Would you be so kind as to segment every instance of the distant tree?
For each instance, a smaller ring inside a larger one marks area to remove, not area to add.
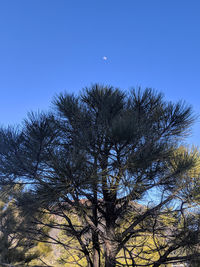
[[[15,196],[20,190],[20,186],[15,186],[12,190],[10,186],[1,187],[0,194],[0,266],[12,266],[8,264],[14,265],[27,266],[31,261],[39,256],[37,252],[38,251],[34,251],[34,247],[36,247],[36,243],[30,239],[28,234],[22,230],[25,226],[26,222],[25,218],[19,216],[20,214],[15,202]]]
[[[63,232],[74,240],[75,244],[79,244],[79,257],[72,257],[76,266],[83,266],[80,260],[85,257],[88,266],[95,267],[104,265],[108,267],[121,266],[150,266],[157,267],[168,263],[188,260],[192,257],[197,259],[199,255],[198,247],[199,241],[199,213],[194,208],[194,202],[191,197],[198,175],[194,178],[190,171],[197,165],[197,158],[196,153],[180,152],[179,145],[188,132],[194,120],[191,108],[180,102],[176,104],[164,101],[163,96],[150,89],[133,91],[128,94],[112,87],[96,85],[86,89],[78,96],[61,94],[55,98],[54,103],[57,110],[51,114],[31,114],[18,131],[11,129],[1,130],[0,172],[3,183],[16,183],[20,180],[30,185],[27,197],[27,203],[42,214],[45,212],[57,218],[53,223],[45,223],[37,217],[37,223]],[[65,250],[73,251],[74,247],[72,242],[66,242],[57,235],[45,234],[52,242],[62,245]],[[78,220],[74,220],[74,215]]]
[[[32,217],[30,217],[29,214],[25,214],[20,208],[17,200],[23,193],[23,186],[19,183],[16,185],[4,185],[0,187],[0,266],[34,266],[34,262],[43,267],[44,261],[42,260],[43,256],[47,256],[51,250],[49,245],[38,241],[41,239],[44,243],[45,239],[40,237],[43,237],[47,231],[39,229],[36,224],[32,224]],[[32,212],[31,210],[33,217],[33,209]],[[31,228],[29,227],[31,224]]]

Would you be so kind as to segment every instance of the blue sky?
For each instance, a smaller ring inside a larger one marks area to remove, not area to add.
[[[116,86],[126,90],[133,87],[151,87],[163,92],[168,100],[176,101],[181,99],[192,105],[195,113],[200,115],[200,0],[194,0],[62,0],[0,0],[0,125],[17,124],[26,116],[28,111],[44,110],[49,108],[53,96],[57,93],[64,91],[76,93],[82,88],[96,82]],[[188,142],[200,145],[200,118],[193,128],[192,136]],[[105,55],[108,60],[102,60]]]

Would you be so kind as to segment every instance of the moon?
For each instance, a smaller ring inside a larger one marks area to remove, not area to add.
[[[107,60],[107,56],[103,56],[102,60],[103,59],[105,62]]]

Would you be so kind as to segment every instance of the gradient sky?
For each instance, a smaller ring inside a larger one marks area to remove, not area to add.
[[[76,93],[82,88],[96,82],[116,86],[124,90],[134,87],[151,87],[163,92],[168,100],[176,101],[181,99],[192,105],[195,113],[200,115],[200,0],[194,0],[0,0],[0,125],[19,124],[30,110],[36,111],[48,109],[55,94],[64,91]],[[194,126],[192,135],[188,142],[200,145],[200,118]],[[107,56],[107,60],[102,59]]]

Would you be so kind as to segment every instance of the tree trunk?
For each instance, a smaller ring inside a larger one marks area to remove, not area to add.
[[[98,234],[94,232],[92,235],[93,245],[93,266],[96,267],[100,267],[100,250],[99,241]]]
[[[99,238],[99,234],[95,231],[94,230],[92,234],[93,252],[93,266],[96,267],[100,267],[101,262],[100,261],[100,249]],[[92,210],[93,218],[93,222],[97,229],[99,221],[98,218],[98,211],[97,207],[98,205],[98,201],[97,192],[98,190],[96,182],[94,182],[93,185],[93,201],[92,206],[93,206]],[[96,175],[97,178],[97,157],[95,157],[94,160],[94,164]]]
[[[100,267],[100,251],[99,236],[98,232],[94,230],[92,234],[93,252],[93,266],[96,267]],[[97,186],[95,182],[93,185],[93,189],[94,197],[92,205],[93,206],[92,210],[93,218],[93,222],[97,229],[98,225],[98,212],[97,208],[98,204],[97,191]]]
[[[116,265],[116,250],[117,246],[115,240],[114,227],[110,227],[106,232],[107,232],[107,236],[105,238],[105,267],[115,267]]]
[[[99,251],[96,249],[94,249],[93,252],[93,267],[100,267],[100,258]]]

